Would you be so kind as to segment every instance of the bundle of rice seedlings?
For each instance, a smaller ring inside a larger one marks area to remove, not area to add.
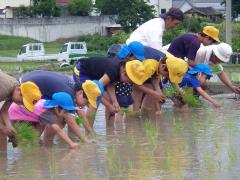
[[[17,132],[15,137],[18,145],[21,147],[28,148],[32,148],[39,145],[39,133],[30,123],[26,122],[16,122],[14,125],[15,130],[16,128],[16,132]]]
[[[198,97],[194,96],[193,93],[194,95],[193,90],[193,88],[185,88],[183,93],[182,94],[183,102],[185,102],[188,106],[193,107],[200,107],[202,105],[201,102]]]
[[[163,92],[165,96],[171,99],[177,99],[183,105],[187,104],[190,107],[197,107],[201,106],[201,102],[198,97],[194,96],[193,89],[194,88],[184,88],[181,90],[180,90],[174,86],[172,86],[172,87],[164,89]]]

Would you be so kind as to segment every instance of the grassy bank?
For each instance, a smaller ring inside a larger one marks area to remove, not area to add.
[[[39,42],[39,41],[29,38],[12,36],[0,35],[0,56],[5,57],[16,57],[22,46],[23,45],[29,43]],[[59,52],[62,47],[64,43],[71,41],[78,41],[78,39],[77,38],[73,38],[71,39],[64,39],[52,42],[44,43],[45,51],[46,54],[55,54],[59,53]],[[107,52],[101,49],[97,50],[98,49],[91,48],[92,46],[91,44],[89,49],[88,44],[87,42],[88,53],[87,56],[105,55],[106,53]]]

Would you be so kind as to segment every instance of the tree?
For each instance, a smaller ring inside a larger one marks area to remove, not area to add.
[[[117,23],[120,23],[124,30],[124,31],[128,32],[137,28],[137,26],[141,24],[154,17],[154,6],[149,5],[143,0],[96,0],[96,4],[95,5],[101,13],[101,14],[106,15],[116,15],[118,16],[117,21]]]
[[[22,5],[21,6],[16,8],[16,10],[15,15],[18,17],[22,17],[20,18],[27,17],[31,17],[32,16],[31,7],[27,7]]]
[[[238,16],[240,13],[240,5],[239,0],[232,0],[232,17],[234,18],[238,17]],[[222,5],[223,3],[226,7],[226,0],[223,0]]]
[[[33,8],[33,14],[36,15],[42,16],[45,17],[50,17],[52,16],[57,17],[55,16],[60,16],[60,10],[58,6],[57,8],[56,1],[57,0],[32,0],[33,4],[32,10]]]
[[[70,14],[72,15],[87,16],[88,16],[91,11],[92,11],[93,7],[92,1],[90,0],[73,0],[72,2],[68,4],[67,8]]]

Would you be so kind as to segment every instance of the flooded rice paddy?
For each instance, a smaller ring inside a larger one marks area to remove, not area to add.
[[[162,115],[154,117],[148,113],[133,117],[126,117],[124,120],[116,122],[112,127],[106,127],[104,118],[103,107],[98,112],[95,125],[96,137],[96,144],[81,145],[81,148],[77,150],[70,150],[62,143],[48,147],[43,146],[30,150],[13,148],[9,145],[7,153],[1,153],[0,160],[0,179],[15,179],[19,180],[32,179],[109,179],[198,179],[240,179],[240,102],[229,98],[235,95],[229,96],[219,96],[218,98],[223,107],[219,109],[215,109],[207,105],[201,108],[183,109],[185,110],[174,109],[171,104],[167,103],[163,106]]]

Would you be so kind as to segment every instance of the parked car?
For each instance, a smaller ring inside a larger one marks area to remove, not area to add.
[[[83,57],[87,54],[87,47],[85,42],[67,42],[69,43],[65,43],[59,53],[58,56],[57,60],[61,62],[66,63],[72,64],[79,59]]]
[[[27,60],[31,61],[40,60],[38,61],[47,60],[57,60],[57,54],[51,54],[45,55],[45,51],[43,43],[28,43],[30,44],[26,44],[21,47],[20,51],[17,56],[17,60],[20,61],[27,61]]]

